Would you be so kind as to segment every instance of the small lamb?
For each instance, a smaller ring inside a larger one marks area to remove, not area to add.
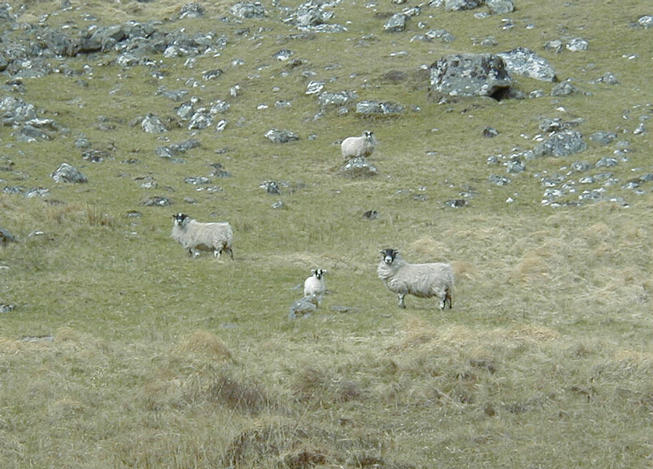
[[[344,138],[341,144],[341,152],[344,160],[356,157],[366,157],[372,154],[377,143],[373,131],[364,131],[362,136]]]
[[[453,271],[451,265],[446,263],[410,264],[405,261],[396,249],[385,249],[380,251],[382,257],[377,269],[377,273],[388,289],[398,295],[399,307],[406,308],[404,298],[408,293],[421,298],[430,298],[436,296],[440,298],[440,309],[444,309],[448,301],[450,310],[452,306],[452,292],[454,281]]]
[[[304,296],[307,297],[315,296],[319,298],[326,292],[326,288],[324,276],[328,271],[321,269],[311,269],[311,276],[307,278],[304,283]]]
[[[187,249],[190,256],[198,255],[200,250],[213,251],[214,257],[220,257],[223,252],[228,252],[233,261],[233,252],[232,248],[233,232],[231,225],[227,222],[211,223],[206,223],[198,222],[187,215],[182,213],[173,215],[173,225],[171,237],[182,245],[184,249]]]

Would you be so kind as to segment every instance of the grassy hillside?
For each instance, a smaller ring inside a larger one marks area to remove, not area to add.
[[[47,60],[62,71],[12,84],[4,73],[0,95],[18,97],[58,124],[53,140],[24,143],[8,125],[0,128],[0,187],[48,188],[44,198],[0,192],[0,226],[18,239],[0,248],[0,303],[14,308],[0,315],[0,467],[47,467],[362,467],[409,468],[451,467],[642,468],[651,466],[653,403],[651,281],[653,182],[644,182],[636,191],[623,185],[651,172],[653,95],[649,86],[653,30],[630,26],[642,15],[653,13],[643,2],[517,1],[514,14],[487,17],[424,6],[402,34],[382,32],[388,15],[416,5],[345,0],[333,7],[333,22],[346,26],[347,32],[297,36],[299,30],[282,21],[300,2],[267,3],[267,18],[237,21],[228,13],[232,3],[202,2],[204,17],[176,20],[184,1],[71,2],[68,9],[59,1],[9,1],[19,23],[82,31],[89,26],[160,20],[159,29],[226,35],[225,49],[196,58],[153,56],[150,66],[120,67],[115,51]],[[504,51],[527,46],[551,62],[561,80],[570,79],[583,93],[551,98],[553,84],[515,77],[520,91],[543,90],[544,97],[523,100],[457,99],[441,105],[428,97],[426,66],[448,53]],[[408,297],[405,311],[376,276],[379,248],[397,247],[410,262],[450,261],[457,275],[453,310],[439,311],[436,301]],[[524,173],[507,175],[504,165],[488,165],[487,157],[531,150],[547,134],[538,127],[543,117],[579,122],[588,150],[570,157],[529,159]],[[173,213],[182,211],[202,221],[228,220],[234,227],[234,261],[203,255],[192,260],[170,237]],[[304,94],[310,80],[324,81],[327,91],[355,90],[359,100],[393,101],[407,107],[400,116],[375,118],[320,109],[316,97]],[[230,103],[225,130],[189,130],[174,112],[178,105],[159,91],[186,89],[205,104],[221,99]],[[380,174],[363,180],[342,177],[339,141],[371,128],[380,142],[370,160]],[[312,316],[289,321],[289,306],[302,295],[299,286],[314,267],[327,269],[328,296]],[[555,207],[543,205],[544,178],[560,175],[576,185]],[[74,165],[89,178],[86,184],[55,183],[49,175],[64,161]],[[588,39],[588,51],[556,53],[543,49],[547,40]],[[174,159],[158,157],[156,148],[196,138],[201,145]],[[574,174],[569,165],[576,161],[594,162],[620,154],[617,166]],[[97,164],[84,160],[75,141],[83,136],[107,157]],[[166,134],[145,134],[139,123],[150,112],[168,124]],[[297,142],[275,145],[263,136],[272,127],[298,133]],[[457,37],[452,43],[410,39],[438,27]],[[579,200],[582,191],[603,189],[618,202]],[[587,138],[596,131],[616,132],[615,142],[602,146]],[[608,172],[617,183],[580,183],[579,178]],[[157,195],[171,199],[170,207],[147,206],[142,202]],[[260,185],[268,179],[280,183],[280,194],[268,194]],[[218,68],[225,72],[215,80],[202,80],[202,72]],[[293,51],[293,63],[273,57],[281,48]],[[611,71],[620,84],[591,83]],[[489,180],[491,173],[512,179],[500,187]],[[210,176],[210,184],[197,186],[184,179]],[[451,208],[445,201],[465,198],[467,207]],[[31,31],[24,25],[8,33],[14,39]],[[500,131],[494,139],[482,137],[488,125]],[[217,162],[231,177],[212,176]],[[403,80],[389,80],[389,71],[404,72]],[[363,218],[366,210],[378,210],[379,219]],[[479,44],[492,35],[496,46]]]

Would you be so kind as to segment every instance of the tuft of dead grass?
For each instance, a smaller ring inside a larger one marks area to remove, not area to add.
[[[208,357],[221,361],[227,361],[232,359],[232,354],[225,344],[214,334],[204,330],[197,330],[192,333],[182,338],[177,346],[173,351],[178,354],[184,354],[191,353]]]

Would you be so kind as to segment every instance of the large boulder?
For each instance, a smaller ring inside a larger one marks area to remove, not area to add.
[[[516,74],[539,80],[553,82],[558,81],[555,71],[548,61],[529,49],[524,47],[519,47],[510,51],[496,54],[502,58],[509,73]]]
[[[64,162],[50,175],[56,182],[75,183],[84,183],[88,182],[87,178],[76,168],[69,164]]]
[[[501,99],[509,94],[513,81],[506,69],[506,65],[503,59],[497,55],[491,54],[455,54],[442,57],[430,67],[430,91],[437,94],[455,96],[488,96],[497,99]]]
[[[537,156],[546,156],[563,157],[583,151],[587,148],[586,144],[581,133],[575,130],[562,130],[564,131],[555,132],[546,140],[540,143],[535,148],[533,153]]]

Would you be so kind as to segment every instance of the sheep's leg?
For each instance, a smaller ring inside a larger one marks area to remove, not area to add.
[[[194,257],[193,249],[192,248],[188,248],[188,254],[190,257]]]
[[[232,260],[234,259],[233,252],[232,248],[230,247],[225,248],[227,249],[231,259]]]
[[[402,308],[406,308],[404,298],[405,297],[405,293],[399,293],[398,295],[399,303],[399,307]]]
[[[449,304],[449,309],[452,309],[452,298],[451,291],[452,290],[448,289],[446,291],[445,301],[445,305],[447,300]]]

